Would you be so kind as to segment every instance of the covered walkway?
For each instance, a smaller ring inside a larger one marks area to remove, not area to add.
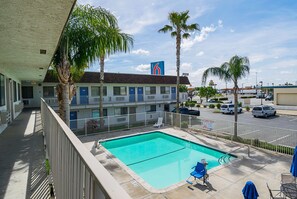
[[[10,199],[11,198],[15,199],[16,198],[20,199],[25,198],[49,198],[49,193],[47,187],[48,185],[45,170],[43,164],[45,157],[43,146],[43,139],[40,112],[39,110],[24,110],[5,130],[0,136],[0,198]]]

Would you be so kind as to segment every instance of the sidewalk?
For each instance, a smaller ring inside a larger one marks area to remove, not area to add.
[[[278,110],[277,108],[277,114],[282,115],[288,115],[297,116],[297,110]]]
[[[44,167],[41,165],[45,159],[43,141],[40,111],[34,110],[24,110],[4,131],[0,136],[0,180],[0,198],[11,199],[19,198],[17,199],[28,198],[32,199],[37,198],[49,198],[49,193],[46,187],[48,185]],[[43,185],[43,190],[41,190],[41,185]]]

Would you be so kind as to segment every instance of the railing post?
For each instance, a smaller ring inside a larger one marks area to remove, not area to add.
[[[163,111],[164,117],[164,125],[165,125],[167,120],[166,119],[166,113],[167,112]]]
[[[87,121],[86,117],[84,120],[85,128],[85,136],[87,136],[87,123],[86,119]]]
[[[189,127],[191,127],[191,120],[192,116],[189,116]]]
[[[111,116],[107,116],[107,122],[108,128],[108,132],[110,132],[110,122],[109,117]]]
[[[129,112],[127,121],[128,123],[128,128],[129,130],[130,122],[130,116],[131,114]]]
[[[181,130],[181,116],[182,116],[179,112],[179,127]]]
[[[144,113],[145,115],[145,128],[146,126],[146,112]]]

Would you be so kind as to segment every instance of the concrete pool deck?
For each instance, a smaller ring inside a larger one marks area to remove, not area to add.
[[[265,183],[268,183],[271,189],[279,189],[280,185],[281,173],[289,173],[290,164],[293,157],[254,148],[250,148],[250,158],[247,153],[248,149],[245,145],[200,134],[192,135],[179,129],[167,128],[161,128],[161,131],[204,145],[228,152],[236,150],[233,154],[239,156],[238,160],[224,166],[209,170],[209,182],[205,187],[199,179],[197,184],[190,185],[183,182],[171,189],[162,193],[154,193],[141,183],[133,173],[127,171],[123,165],[114,157],[107,153],[104,149],[100,148],[99,150],[94,148],[94,142],[97,140],[136,134],[141,132],[156,131],[155,127],[118,132],[114,132],[106,134],[100,134],[92,136],[82,137],[80,139],[84,144],[94,155],[98,160],[111,174],[127,192],[132,198],[139,199],[144,199],[155,198],[159,199],[164,198],[176,199],[185,198],[189,199],[194,198],[214,198],[219,199],[226,198],[243,198],[241,191],[247,181],[252,180],[257,188],[259,194],[259,198],[269,198],[269,193]]]

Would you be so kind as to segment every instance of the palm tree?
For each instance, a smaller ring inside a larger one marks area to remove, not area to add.
[[[189,12],[188,10],[183,12],[177,13],[179,12],[173,12],[169,13],[168,19],[171,25],[166,25],[161,29],[157,32],[161,32],[165,33],[170,32],[172,37],[176,37],[176,58],[177,78],[177,96],[176,109],[176,113],[180,112],[179,111],[179,88],[180,80],[179,76],[180,70],[180,50],[181,42],[182,38],[185,39],[189,38],[191,36],[189,32],[191,32],[197,30],[199,31],[199,24],[195,23],[188,25],[186,21],[190,18],[189,14],[188,16]]]
[[[88,65],[88,63],[93,62],[96,58],[97,49],[100,42],[96,41],[98,32],[106,29],[107,25],[116,24],[116,19],[110,12],[103,8],[99,7],[95,8],[88,5],[80,5],[75,7],[62,34],[57,50],[55,53],[52,64],[58,75],[59,83],[57,86],[57,92],[59,104],[59,114],[66,124],[69,125],[70,110],[69,105],[72,98],[75,93],[75,87],[72,79],[72,75],[70,71],[71,67],[76,67],[77,71],[83,71]]]
[[[246,57],[241,57],[236,55],[231,58],[229,62],[227,62],[223,63],[220,67],[212,67],[205,70],[202,77],[202,84],[206,85],[205,84],[208,76],[211,75],[217,76],[222,80],[226,82],[228,82],[232,81],[234,84],[234,109],[235,107],[234,113],[235,117],[234,130],[234,139],[237,139],[237,122],[238,116],[237,118],[238,102],[238,80],[244,77],[249,74],[250,67],[249,66],[249,59]]]
[[[126,52],[130,50],[130,49],[133,45],[133,39],[131,35],[124,33],[123,34],[119,28],[118,29],[117,23],[115,24],[109,24],[109,26],[103,31],[99,32],[98,36],[96,40],[98,42],[99,42],[96,54],[99,58],[100,68],[100,101],[99,105],[100,113],[100,127],[103,128],[103,121],[104,123],[103,116],[103,94],[104,72],[104,65],[105,57],[106,57],[117,52]]]

